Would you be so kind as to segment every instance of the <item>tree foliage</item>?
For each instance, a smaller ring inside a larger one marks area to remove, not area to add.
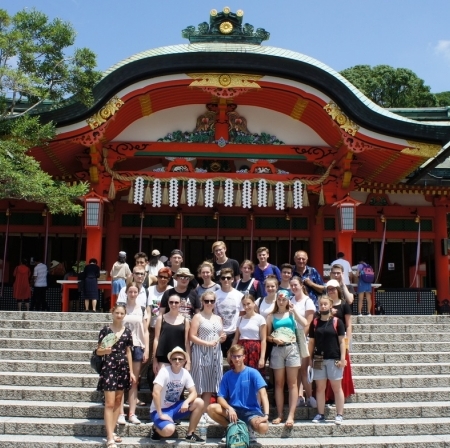
[[[5,10],[0,9],[0,198],[20,199],[45,203],[52,213],[81,213],[82,207],[73,202],[87,191],[87,184],[70,186],[63,182],[58,182],[42,170],[38,162],[27,152],[31,148],[48,144],[54,135],[55,129],[53,124],[41,124],[37,112],[62,106],[71,95],[87,105],[93,103],[92,88],[99,80],[101,75],[96,70],[96,55],[88,48],[74,49],[70,55],[65,52],[74,45],[76,33],[71,24],[58,19],[51,20],[44,14],[35,10],[23,10],[11,17]]]
[[[436,93],[435,95],[437,99],[438,105],[439,106],[443,107],[450,106],[450,91],[446,91],[444,92]]]
[[[339,72],[343,76],[360,90],[375,103],[385,108],[431,107],[437,105],[437,100],[434,94],[430,93],[430,87],[425,85],[423,80],[418,77],[413,71],[405,68],[396,68],[386,65],[380,65],[372,67],[368,65],[358,65]]]

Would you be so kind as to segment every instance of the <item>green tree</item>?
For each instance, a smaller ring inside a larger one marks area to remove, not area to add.
[[[435,95],[437,99],[438,104],[437,105],[442,107],[449,106],[450,106],[450,91],[446,91],[444,92],[436,93]]]
[[[95,70],[96,64],[96,55],[87,48],[74,49],[71,54],[66,54],[67,49],[74,45],[76,33],[71,24],[57,19],[50,21],[46,15],[36,10],[23,10],[12,16],[0,8],[0,198],[19,199],[47,204],[50,212],[68,214],[81,213],[82,207],[74,201],[88,191],[87,184],[70,185],[56,181],[47,173],[42,170],[39,164],[28,152],[31,148],[48,144],[56,132],[53,123],[41,124],[38,112],[51,108],[58,108],[72,97],[89,106],[93,102],[92,87],[99,81],[101,74]]]
[[[396,68],[386,65],[380,65],[372,67],[368,65],[358,65],[339,72],[343,76],[365,94],[369,98],[374,102],[382,107],[387,108],[426,107],[437,106],[437,99],[430,91],[430,87],[425,85],[423,80],[418,77],[413,71],[405,68]]]

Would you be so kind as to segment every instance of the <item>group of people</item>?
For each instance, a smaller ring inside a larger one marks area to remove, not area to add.
[[[163,266],[155,273],[150,273],[147,256],[141,252],[135,255],[135,265],[132,270],[126,265],[125,253],[119,254],[119,260],[111,272],[117,303],[113,309],[113,324],[100,332],[98,355],[106,355],[97,390],[105,390],[105,423],[109,448],[119,441],[114,432],[115,424],[127,422],[123,408],[123,390],[130,390],[128,423],[140,424],[135,414],[136,406],[141,405],[137,397],[137,384],[142,365],[148,360],[153,373],[153,399],[150,411],[153,423],[151,439],[169,437],[175,430],[175,421],[190,415],[190,421],[186,439],[192,442],[203,443],[194,432],[201,416],[223,425],[238,418],[248,423],[251,439],[258,433],[267,433],[269,408],[266,389],[274,387],[277,414],[271,423],[276,425],[283,422],[288,429],[293,427],[296,406],[317,407],[318,413],[312,422],[323,423],[326,403],[336,406],[335,424],[342,424],[345,398],[354,393],[349,354],[351,335],[351,305],[354,297],[339,257],[332,265],[329,282],[324,283],[318,271],[307,264],[308,256],[305,251],[295,252],[295,265],[285,263],[278,268],[268,262],[269,250],[263,246],[257,250],[258,266],[245,259],[241,264],[227,256],[225,242],[218,241],[213,244],[214,261],[204,261],[198,268],[198,282],[188,268],[182,266],[184,253],[177,249],[170,254],[170,266]],[[102,338],[109,332],[115,332],[122,344],[116,343],[109,352],[101,348]],[[286,383],[288,392],[288,409],[284,417],[284,389]],[[223,357],[228,359],[230,370],[223,375]],[[309,371],[313,367],[315,386],[314,393]],[[186,399],[180,395],[184,387],[189,391]],[[128,374],[122,367],[129,365]]]

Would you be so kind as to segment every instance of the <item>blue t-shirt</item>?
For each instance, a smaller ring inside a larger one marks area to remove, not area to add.
[[[253,277],[263,284],[268,275],[275,275],[279,281],[277,282],[281,282],[281,275],[280,271],[278,267],[271,264],[270,264],[263,270],[261,270],[257,264],[255,267],[255,271],[254,269]]]
[[[230,370],[224,374],[219,387],[218,396],[224,398],[230,406],[234,408],[257,412],[261,413],[261,408],[258,402],[258,391],[262,388],[267,386],[261,374],[256,369],[246,366],[242,372],[237,372]]]

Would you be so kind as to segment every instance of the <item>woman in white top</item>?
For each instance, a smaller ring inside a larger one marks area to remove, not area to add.
[[[197,292],[198,296],[202,296],[206,291],[210,291],[214,292],[220,289],[220,285],[216,283],[212,280],[214,269],[213,264],[205,260],[199,267],[197,271],[203,282],[197,286]]]
[[[256,303],[258,307],[258,311],[266,320],[267,317],[272,311],[276,302],[276,297],[279,285],[277,277],[274,275],[268,275],[264,282],[264,284],[266,295],[258,299]]]
[[[302,326],[297,320],[297,328],[305,332],[305,336],[309,331],[309,327],[313,319],[316,309],[313,302],[307,293],[306,289],[300,277],[294,276],[290,282],[291,289],[294,295],[291,300],[300,315],[306,319],[308,325]],[[307,371],[309,363],[309,358],[302,358],[301,362],[301,366],[298,373],[299,395],[297,406],[307,406],[316,407],[316,401],[312,395],[312,385],[307,380]],[[303,397],[303,388],[306,395],[306,403]]]
[[[136,300],[139,293],[139,286],[134,282],[129,282],[126,288],[127,299],[126,308],[126,315],[123,322],[125,326],[131,330],[133,339],[132,356],[132,371],[135,377],[139,378],[141,368],[143,363],[146,363],[149,358],[149,334],[148,330],[149,324],[149,317],[145,307],[141,307]],[[138,381],[132,383],[129,393],[129,422],[135,424],[141,423],[135,414],[138,398]],[[122,407],[118,422],[123,424],[125,416],[122,402]]]
[[[244,347],[246,355],[246,365],[258,369],[264,378],[265,363],[266,341],[267,336],[266,327],[266,320],[262,315],[255,312],[255,299],[252,295],[248,294],[242,298],[241,302],[245,312],[239,319],[232,345],[238,344]]]

